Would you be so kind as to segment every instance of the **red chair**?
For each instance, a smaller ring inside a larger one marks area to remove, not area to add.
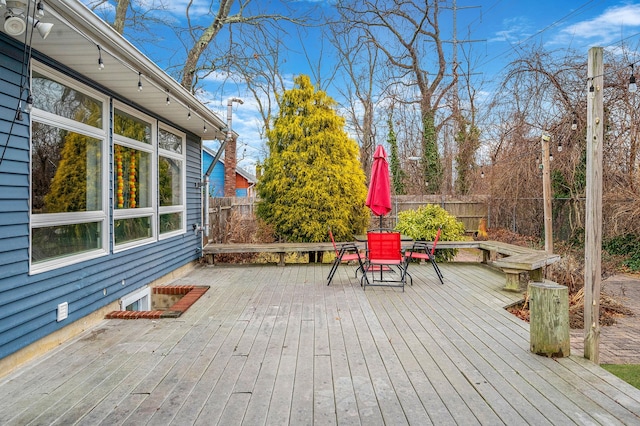
[[[365,289],[367,285],[376,285],[395,286],[402,287],[403,291],[407,275],[407,263],[402,255],[401,240],[401,236],[399,232],[367,232],[367,261],[362,279]],[[395,278],[389,278],[389,273],[395,273],[393,266],[398,269],[399,277]],[[371,282],[367,274],[371,272]]]
[[[414,243],[413,247],[409,251],[405,252],[405,257],[407,264],[411,259],[416,259],[429,260],[433,266],[441,284],[444,284],[443,280],[443,276],[435,260],[435,252],[436,248],[441,232],[441,226],[437,232],[433,243],[422,242],[418,242]]]
[[[327,285],[330,285],[333,278],[338,267],[342,262],[347,263],[353,261],[358,261],[359,266],[356,270],[355,275],[357,278],[358,270],[364,271],[364,266],[357,245],[354,243],[340,243],[340,245],[336,244],[335,240],[330,227],[329,226],[328,232],[335,251],[336,256],[333,263],[327,279],[328,281]]]

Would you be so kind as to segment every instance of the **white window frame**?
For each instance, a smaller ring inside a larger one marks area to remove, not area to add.
[[[147,286],[137,290],[124,296],[120,300],[120,310],[123,311],[127,309],[125,308],[135,302],[145,298],[146,296],[146,301],[143,301],[141,308],[137,311],[147,311],[151,310],[151,287]]]
[[[158,141],[157,120],[121,102],[114,100],[111,112],[114,122],[116,109],[121,111],[146,122],[151,125],[151,143],[149,144],[139,141],[117,134],[113,130],[113,125],[111,131],[113,139],[111,150],[111,158],[114,159],[115,144],[149,153],[151,161],[151,168],[150,172],[151,176],[151,206],[142,208],[126,209],[116,209],[116,196],[111,188],[108,192],[113,195],[112,212],[112,229],[115,229],[115,220],[126,219],[141,217],[150,217],[151,232],[151,236],[148,238],[127,242],[116,245],[115,238],[115,232],[112,233],[113,251],[115,253],[155,242],[158,240],[158,220],[157,207],[158,203],[157,188],[158,181],[157,166],[157,149]],[[111,179],[113,176],[113,169],[111,169]]]
[[[109,97],[78,82],[32,59],[32,70],[75,90],[102,102],[102,130],[34,107],[30,115],[30,132],[34,121],[40,123],[84,134],[102,141],[102,184],[101,210],[82,212],[32,214],[31,209],[31,197],[32,185],[30,164],[29,181],[30,194],[29,201],[29,274],[35,274],[82,262],[109,254],[109,185],[110,181],[109,170],[109,107],[110,101]],[[101,245],[98,249],[32,264],[32,229],[46,227],[62,225],[67,225],[100,221]]]
[[[158,155],[157,162],[159,163],[161,156],[178,160],[182,162],[181,173],[181,195],[182,199],[180,205],[166,206],[160,206],[158,201],[158,207],[159,211],[158,218],[158,235],[160,240],[172,237],[178,235],[186,234],[186,217],[187,213],[186,208],[187,189],[186,182],[186,134],[175,129],[163,123],[160,123],[158,133],[161,129],[182,138],[182,153],[180,154],[160,148],[158,141]],[[160,215],[169,213],[182,213],[182,220],[181,229],[165,233],[160,233]],[[159,182],[159,174],[155,181]],[[159,172],[159,165],[158,167],[158,174]]]

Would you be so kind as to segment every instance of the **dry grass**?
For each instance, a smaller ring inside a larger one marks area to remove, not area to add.
[[[640,191],[632,186],[618,188],[615,194],[609,194],[605,199],[603,205],[609,204],[614,206],[608,219],[606,224],[609,228],[609,232],[615,235],[640,233]]]
[[[612,297],[602,291],[600,299],[600,326],[606,326],[616,324],[616,319],[628,315],[633,315],[633,312]],[[571,329],[582,329],[584,326],[584,287],[575,293],[570,295],[569,300],[569,323]],[[511,313],[528,322],[529,320],[529,314],[528,295],[525,295],[525,300],[521,303],[511,306],[507,310]]]
[[[627,315],[633,315],[633,312],[612,297],[601,291],[600,304],[600,325],[611,325],[615,324],[617,318]],[[570,297],[570,306],[569,310],[570,316],[570,327],[579,329],[584,327],[584,287]]]
[[[266,243],[274,241],[273,232],[269,226],[252,215],[241,215],[238,211],[234,211],[228,220],[225,235],[223,239],[224,243]],[[255,253],[237,253],[232,254],[218,254],[216,260],[222,263],[254,263],[271,261],[271,258],[267,259],[261,259],[261,254]]]

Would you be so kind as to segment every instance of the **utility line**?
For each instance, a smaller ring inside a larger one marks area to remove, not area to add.
[[[559,25],[559,24],[576,15],[586,12],[588,6],[596,0],[589,0],[577,8],[533,34],[523,40],[517,42],[508,49],[488,59],[484,62],[478,66],[482,66],[487,64],[499,58],[504,56],[512,50],[514,51],[522,45],[534,38],[538,36]]]

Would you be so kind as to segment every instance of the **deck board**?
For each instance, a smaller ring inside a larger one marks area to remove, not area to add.
[[[180,318],[156,320],[109,320],[0,380],[0,421],[3,425],[42,424],[188,424],[339,424],[343,425],[450,424],[640,424],[640,391],[577,355],[555,361],[529,352],[529,325],[507,312],[503,307],[521,298],[521,294],[502,291],[503,273],[474,263],[442,263],[445,284],[440,284],[430,263],[413,264],[409,268],[414,284],[405,288],[371,287],[364,292],[352,266],[340,266],[330,287],[326,285],[329,264],[274,266],[209,266],[196,269],[173,284],[209,285],[211,289]]]
[[[448,333],[454,333],[458,330],[459,337],[453,338],[449,337],[461,354],[471,358],[471,365],[475,368],[483,368],[484,379],[490,383],[497,382],[496,388],[503,390],[504,381],[511,383],[516,390],[511,398],[508,392],[504,395],[506,400],[516,400],[515,393],[526,393],[532,401],[541,406],[540,412],[548,416],[558,416],[550,419],[553,423],[568,418],[558,414],[543,396],[549,389],[541,393],[533,393],[527,383],[522,381],[521,377],[511,371],[515,362],[516,372],[520,371],[518,358],[528,354],[523,346],[528,344],[527,339],[520,339],[521,335],[517,333],[509,333],[505,336],[502,332],[496,332],[495,324],[500,323],[509,326],[513,317],[501,310],[479,311],[475,314],[470,310],[465,308],[461,311],[453,311],[458,308],[448,300],[465,297],[459,294],[454,294],[444,299],[436,298],[433,292],[428,297],[434,301],[430,307],[446,316],[452,316],[457,319],[451,322],[452,328]],[[520,402],[517,410],[531,409]],[[526,324],[518,320],[514,325],[519,328]],[[440,327],[449,325],[443,321]],[[504,376],[496,375],[496,372]]]

